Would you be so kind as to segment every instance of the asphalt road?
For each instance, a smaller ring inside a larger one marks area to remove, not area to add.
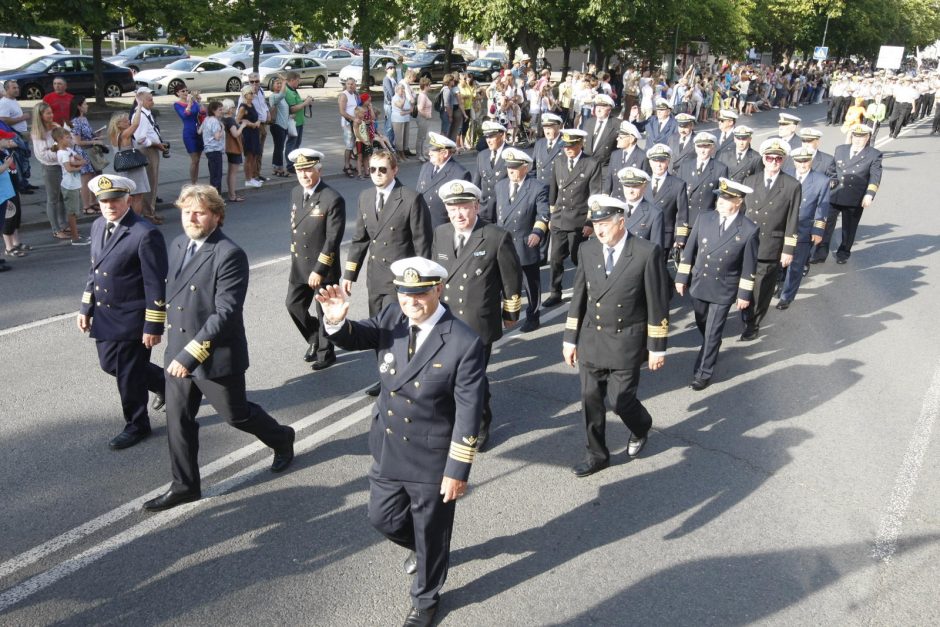
[[[701,394],[687,388],[698,341],[687,299],[675,298],[665,369],[643,374],[639,393],[654,417],[654,432],[639,459],[626,460],[627,431],[610,415],[611,468],[586,479],[575,479],[568,468],[581,459],[584,443],[576,373],[560,362],[564,307],[549,311],[539,332],[508,335],[496,349],[490,370],[495,417],[492,447],[474,464],[469,495],[458,505],[450,576],[441,602],[442,625],[927,625],[940,617],[940,534],[937,439],[930,436],[940,405],[940,331],[935,323],[940,241],[936,209],[938,142],[923,124],[887,143],[882,191],[863,219],[856,251],[848,265],[817,264],[787,312],[771,311],[757,343],[738,343],[739,321],[729,322],[715,383]],[[79,334],[73,321],[87,267],[87,249],[49,245],[0,278],[0,375],[5,393],[0,396],[0,503],[0,622],[6,625],[385,625],[400,624],[407,610],[409,579],[400,572],[405,552],[380,538],[365,518],[369,399],[360,392],[376,378],[373,355],[342,353],[336,366],[315,374],[300,360],[305,347],[283,308],[287,274],[287,188],[263,190],[229,210],[224,230],[246,249],[253,268],[245,315],[253,365],[247,375],[250,397],[298,432],[298,456],[290,473],[275,477],[267,471],[271,456],[246,435],[224,425],[208,405],[202,411],[201,453],[206,499],[155,516],[140,512],[141,501],[163,490],[170,476],[163,415],[154,416],[155,435],[133,449],[112,453],[105,444],[122,427],[114,381],[98,369],[93,343]],[[352,203],[363,182],[331,180]],[[356,285],[352,316],[366,315],[364,285]],[[818,123],[825,113],[819,106],[799,109],[805,121]],[[828,152],[840,141],[837,129],[825,129],[823,145]],[[181,231],[171,210],[163,230],[168,240]],[[766,115],[750,124],[768,134],[774,121]],[[417,168],[409,165],[401,172],[404,183],[413,185]]]

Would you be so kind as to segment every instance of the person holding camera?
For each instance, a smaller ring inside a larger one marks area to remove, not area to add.
[[[148,162],[146,168],[150,192],[143,197],[143,216],[157,223],[161,220],[156,216],[156,201],[159,178],[159,169],[161,158],[168,158],[170,153],[170,144],[164,141],[160,133],[159,126],[154,119],[152,111],[154,103],[152,90],[146,87],[140,87],[136,92],[136,101],[141,114],[139,124],[134,134],[135,141],[147,158]]]
[[[197,184],[201,157],[204,150],[204,144],[202,136],[198,132],[199,125],[205,118],[205,111],[200,102],[200,94],[197,90],[190,91],[186,86],[180,86],[177,90],[176,94],[178,101],[174,103],[174,109],[184,125],[182,135],[185,148],[190,156],[190,166],[189,171],[191,183]]]

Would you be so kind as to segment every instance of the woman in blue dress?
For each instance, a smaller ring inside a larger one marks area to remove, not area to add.
[[[87,183],[96,175],[101,173],[94,168],[88,155],[88,151],[94,146],[102,144],[100,137],[95,134],[87,117],[88,103],[84,96],[75,96],[72,100],[70,106],[70,126],[73,137],[73,144],[75,152],[87,162],[80,171],[81,184],[81,194],[83,213],[87,215],[92,215],[98,212],[97,205],[93,195],[87,187]]]
[[[195,185],[198,181],[200,161],[204,148],[202,137],[197,132],[198,128],[205,116],[205,112],[199,101],[201,96],[198,91],[191,92],[185,86],[179,88],[176,93],[178,100],[174,105],[174,109],[183,122],[182,138],[186,149],[190,156],[190,175],[191,183]]]

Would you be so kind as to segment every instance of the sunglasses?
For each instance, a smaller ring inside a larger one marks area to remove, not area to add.
[[[770,162],[782,163],[784,161],[784,157],[782,156],[777,156],[765,155],[763,160]]]
[[[260,84],[260,80],[249,80],[249,83],[252,84]]]
[[[369,169],[370,173],[380,172],[380,173],[384,174],[388,173],[388,167],[386,166],[370,166]]]

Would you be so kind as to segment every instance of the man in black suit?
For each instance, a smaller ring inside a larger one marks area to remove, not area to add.
[[[586,477],[609,466],[609,453],[605,439],[606,410],[605,399],[611,399],[614,411],[631,431],[627,454],[632,458],[639,454],[646,442],[653,419],[636,396],[641,364],[648,359],[650,371],[663,367],[668,333],[669,293],[662,252],[655,244],[630,236],[626,228],[623,213],[626,203],[610,196],[596,195],[590,198],[590,218],[595,226],[597,238],[587,241],[582,248],[582,263],[578,265],[574,290],[565,326],[563,356],[568,366],[579,367],[583,408],[587,434],[587,454],[583,462],[572,468],[577,477]]]
[[[682,296],[688,285],[697,327],[704,341],[695,361],[691,389],[701,391],[710,384],[722,341],[723,329],[731,306],[736,302],[738,309],[743,311],[751,305],[758,254],[759,227],[741,213],[745,195],[754,190],[724,177],[719,183],[716,211],[699,214],[689,239],[683,250],[675,282],[676,291]]]
[[[444,301],[454,314],[478,333],[484,345],[484,368],[488,365],[493,343],[502,336],[503,328],[510,328],[518,321],[521,310],[521,270],[512,235],[503,228],[479,219],[481,191],[473,184],[458,180],[444,184],[440,191],[450,217],[450,222],[435,229],[432,255],[432,259],[446,268],[447,277],[444,283]],[[477,450],[484,451],[492,420],[489,386],[484,377],[485,397]]]
[[[802,146],[802,141],[798,134],[798,128],[801,122],[801,118],[792,114],[781,112],[778,117],[778,137],[787,143],[791,150]]]
[[[602,166],[602,177],[606,174],[612,153],[616,147],[619,128],[618,120],[610,115],[614,106],[614,101],[607,94],[597,94],[593,100],[594,108],[593,115],[585,125],[584,129],[587,134],[584,146],[584,153]]]
[[[695,117],[687,113],[681,113],[675,116],[677,127],[677,132],[669,138],[668,145],[672,151],[671,166],[671,173],[676,175],[684,162],[690,159],[694,161],[696,157],[695,144],[693,140],[693,133],[695,121]]]
[[[548,185],[553,174],[553,161],[562,153],[562,143],[560,139],[562,124],[561,117],[552,113],[543,113],[540,120],[544,136],[538,139],[534,146],[532,155],[534,164],[531,173],[541,182]]]
[[[814,128],[804,128],[799,131],[799,136],[802,142],[801,147],[806,147],[812,150],[814,155],[812,161],[812,165],[811,170],[822,174],[832,181],[834,187],[837,181],[835,160],[833,155],[819,150],[819,146],[822,135],[820,131]],[[791,158],[786,164],[784,170],[787,173],[793,175],[796,170]]]
[[[652,242],[662,249],[664,244],[664,233],[663,214],[652,204],[646,200],[645,193],[651,178],[646,172],[637,168],[628,167],[618,171],[618,176],[621,187],[619,199],[625,201],[624,216],[626,227],[631,235]]]
[[[327,328],[336,344],[348,350],[373,350],[378,353],[381,386],[369,435],[369,448],[374,460],[368,473],[370,486],[368,513],[371,524],[389,540],[411,551],[404,563],[405,573],[415,575],[411,587],[411,607],[404,624],[408,627],[428,626],[432,623],[447,574],[456,500],[466,493],[471,466],[476,453],[483,401],[485,363],[483,346],[477,334],[440,302],[446,269],[424,258],[406,258],[391,264],[399,300],[369,319],[356,322],[346,320],[349,306],[344,291],[337,286],[326,286],[316,298],[324,308]]]
[[[835,160],[837,185],[832,191],[830,197],[830,209],[826,224],[825,233],[813,256],[814,262],[824,262],[828,255],[837,219],[841,214],[842,226],[842,237],[841,242],[835,254],[837,263],[843,264],[848,261],[863,211],[871,205],[880,185],[882,174],[882,152],[870,145],[871,127],[863,124],[853,126],[851,143],[837,146],[834,156]]]
[[[669,173],[669,166],[671,151],[665,144],[655,144],[647,152],[652,171],[650,184],[646,186],[645,199],[659,210],[663,217],[663,255],[668,258],[674,247],[683,247],[690,232],[688,202],[688,195],[685,182],[680,178]]]
[[[735,152],[734,134],[736,122],[739,116],[736,110],[730,109],[720,109],[717,122],[718,126],[716,133],[717,139],[715,157],[725,162],[723,158],[725,152]]]
[[[288,313],[308,345],[303,360],[312,363],[312,370],[326,369],[336,361],[334,348],[320,327],[318,318],[323,316],[317,304],[317,317],[312,316],[309,311],[316,291],[320,285],[337,282],[340,274],[339,254],[346,221],[345,202],[343,197],[325,183],[320,174],[323,153],[307,148],[297,148],[287,156],[293,165],[299,183],[291,192],[291,263],[288,290],[285,302]]]
[[[130,208],[129,199],[137,187],[133,181],[119,175],[98,175],[89,181],[88,187],[100,203],[102,214],[93,224],[91,230],[91,263],[77,320],[77,328],[95,338],[100,367],[116,379],[125,421],[124,430],[109,442],[109,448],[116,450],[131,447],[151,433],[147,404],[149,391],[154,394],[153,409],[158,410],[164,405],[164,371],[150,361],[151,349],[162,341],[165,319],[165,280],[168,263],[165,242],[161,233],[149,222],[140,218]]]
[[[198,425],[196,418],[203,395],[226,422],[240,430],[250,433],[274,450],[271,472],[284,472],[293,459],[294,429],[282,426],[259,406],[246,399],[245,372],[249,366],[248,347],[243,319],[243,308],[249,280],[248,260],[243,250],[221,231],[226,205],[214,187],[207,185],[186,185],[175,205],[181,210],[184,232],[171,245],[166,293],[167,297],[166,400],[167,428],[173,480],[168,492],[144,503],[146,511],[159,511],[202,498],[198,459]]]
[[[549,219],[548,186],[528,174],[532,165],[532,158],[520,150],[507,149],[503,155],[507,165],[508,178],[497,183],[496,191],[497,203],[497,225],[505,229],[510,233],[520,264],[527,294],[526,318],[520,331],[524,333],[538,329],[540,325],[540,287],[539,254],[541,241],[547,237]]]
[[[745,327],[740,339],[747,341],[757,338],[761,321],[766,314],[776,288],[779,269],[788,267],[792,261],[797,242],[797,225],[802,195],[800,183],[796,179],[782,171],[783,163],[790,153],[789,144],[783,139],[775,137],[764,141],[760,147],[763,163],[763,171],[755,174],[744,181],[744,185],[752,189],[745,199],[746,215],[760,228],[757,267],[755,277],[753,305],[740,311]]]
[[[495,186],[497,182],[507,176],[505,163],[501,157],[501,153],[506,147],[505,140],[506,128],[497,122],[488,120],[482,123],[482,133],[488,148],[479,152],[477,158],[477,166],[472,175],[472,184],[481,190],[482,194],[479,214],[483,220],[491,223],[495,222],[496,211]]]
[[[603,194],[613,195],[620,186],[618,172],[626,167],[635,167],[651,173],[651,168],[645,152],[636,145],[642,135],[634,124],[628,121],[621,121],[617,137],[617,149],[611,154],[610,165],[603,180]]]
[[[733,132],[732,149],[723,151],[717,158],[725,164],[728,170],[727,178],[736,182],[741,183],[750,176],[762,170],[763,166],[760,154],[751,147],[753,129],[745,125],[735,127]]]
[[[727,177],[728,168],[713,157],[716,139],[711,133],[701,132],[696,134],[694,139],[696,155],[696,159],[687,159],[678,170],[678,176],[686,182],[689,199],[689,219],[691,225],[700,213],[714,209],[716,197],[713,192],[718,186],[720,177]]]
[[[588,208],[587,200],[590,195],[600,192],[602,186],[601,165],[582,153],[583,143],[586,133],[576,129],[566,129],[562,135],[564,154],[555,160],[553,177],[550,182],[549,194],[551,243],[549,257],[551,276],[551,293],[543,303],[543,307],[552,307],[562,303],[562,283],[565,259],[570,255],[573,263],[578,266],[578,251],[581,243],[592,235],[593,231],[587,218]]]
[[[430,234],[438,226],[448,222],[446,209],[438,194],[440,187],[446,182],[457,179],[462,179],[468,181],[472,178],[470,172],[453,158],[457,148],[456,143],[445,136],[434,132],[429,132],[428,162],[423,164],[419,174],[416,190],[422,197],[430,214]],[[427,256],[429,252],[429,246],[427,251],[416,251],[412,254],[407,256]]]

